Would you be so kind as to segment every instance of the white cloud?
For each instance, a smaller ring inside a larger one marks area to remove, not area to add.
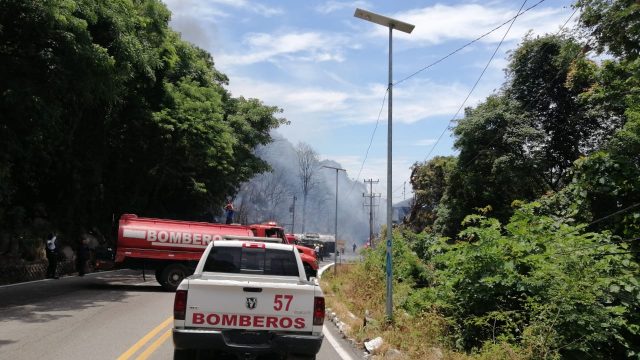
[[[227,7],[249,11],[253,13],[267,17],[284,14],[284,11],[280,8],[267,6],[246,0],[210,0],[206,1],[198,0],[163,0],[166,5],[171,9],[173,14],[179,16],[189,16],[198,18],[211,16],[220,17],[226,17],[230,15],[221,8]]]
[[[499,7],[494,4],[478,4],[461,4],[452,6],[439,4],[429,7],[398,13],[390,16],[415,25],[414,31],[410,34],[395,31],[394,36],[412,42],[420,44],[439,44],[451,40],[473,40],[483,33],[493,29],[516,15],[518,9],[514,8]],[[520,39],[532,28],[539,34],[557,31],[569,13],[560,8],[541,8],[537,7],[518,17],[505,40],[510,41],[516,41]],[[508,27],[508,24],[480,40],[492,43],[499,42]],[[380,26],[375,26],[375,34],[380,37],[388,37],[388,30]]]
[[[345,58],[342,54],[342,49],[348,42],[346,38],[341,35],[317,32],[306,32],[294,33],[289,32],[280,34],[253,33],[246,36],[244,42],[248,48],[241,54],[230,54],[228,53],[219,55],[218,59],[221,63],[229,65],[245,65],[274,60],[278,58],[286,58],[290,60],[319,62],[330,61],[342,62]]]
[[[292,122],[292,127],[300,126],[307,128],[321,122],[329,128],[336,128],[349,124],[363,124],[376,122],[380,113],[380,120],[385,120],[387,116],[387,98],[382,108],[382,101],[386,87],[381,84],[369,84],[351,91],[331,89],[319,86],[303,86],[292,84],[259,81],[250,78],[233,76],[229,88],[234,96],[242,96],[262,99],[266,104],[278,106],[284,109],[284,116]],[[457,83],[447,84],[435,83],[429,80],[417,79],[394,90],[394,123],[403,123],[410,124],[436,116],[452,116],[459,109],[469,90],[468,86]],[[484,87],[476,90],[476,94],[468,100],[466,106],[472,106],[488,95],[492,84],[488,84]]]
[[[405,83],[401,86],[394,88],[393,97],[394,111],[394,122],[401,122],[411,124],[430,117],[442,115],[454,115],[458,110],[469,93],[470,85],[465,85],[456,82],[448,83],[437,83],[427,79],[412,79],[412,81]],[[464,106],[473,106],[490,93],[492,85],[487,82],[481,82],[480,87],[476,89]]]
[[[315,7],[315,10],[320,13],[327,14],[340,10],[347,8],[355,10],[355,8],[359,7],[361,8],[366,7],[370,7],[369,3],[365,1],[328,1]]]
[[[428,138],[430,139],[422,139],[414,143],[415,146],[430,146],[436,143],[437,140],[432,138]]]

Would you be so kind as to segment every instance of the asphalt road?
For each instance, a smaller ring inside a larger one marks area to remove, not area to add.
[[[171,338],[173,293],[163,292],[151,273],[144,282],[140,271],[121,270],[111,272],[95,273],[82,277],[72,276],[54,280],[44,280],[0,287],[0,359],[63,359],[67,360],[82,359],[173,359],[173,346]],[[327,320],[324,327],[325,338],[317,359],[322,360],[342,359],[347,360],[362,358],[360,353],[340,338],[334,325]]]

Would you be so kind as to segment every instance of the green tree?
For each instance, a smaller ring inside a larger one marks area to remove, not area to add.
[[[578,221],[593,222],[592,230],[608,230],[624,239],[640,236],[639,215],[635,205],[640,203],[640,185],[638,181],[640,165],[640,125],[640,59],[637,55],[640,44],[632,39],[637,38],[640,7],[635,3],[628,1],[579,1],[575,4],[582,10],[581,23],[591,41],[598,44],[595,50],[601,53],[607,51],[617,57],[603,61],[601,66],[586,62],[576,62],[566,84],[579,92],[578,101],[591,117],[600,119],[601,124],[608,124],[615,132],[597,152],[577,161],[572,170],[572,181],[567,188],[544,199],[548,213],[574,218]]]
[[[287,122],[277,116],[281,109],[264,105],[257,99],[232,98],[225,88],[228,78],[216,70],[210,54],[182,40],[168,25],[170,13],[160,0],[71,0],[27,1],[8,0],[0,2],[0,109],[3,119],[0,130],[0,221],[4,224],[10,214],[22,214],[20,218],[32,219],[37,215],[50,219],[50,227],[66,233],[68,239],[74,239],[81,230],[97,227],[104,233],[110,232],[112,217],[125,212],[135,212],[143,215],[194,218],[211,209],[211,204],[235,192],[239,183],[269,167],[252,153],[256,146],[271,142],[270,131]]]
[[[595,42],[598,52],[608,52],[618,57],[633,60],[637,59],[640,54],[640,5],[637,1],[631,0],[577,0],[575,6],[581,10],[580,21],[582,27],[585,31]]]
[[[466,109],[465,118],[460,121],[454,130],[456,138],[454,145],[460,152],[456,165],[450,175],[447,187],[438,210],[435,229],[440,233],[450,237],[455,237],[464,217],[475,209],[487,208],[492,211],[492,215],[504,221],[512,214],[511,203],[515,200],[533,200],[549,189],[543,178],[542,162],[538,154],[532,150],[533,145],[543,141],[544,135],[532,125],[530,115],[521,109],[518,102],[503,95],[494,95],[474,109]]]
[[[408,222],[414,230],[419,232],[432,227],[435,221],[437,208],[446,190],[450,175],[456,163],[456,158],[451,156],[445,157],[441,156],[437,156],[426,162],[414,164],[411,169],[412,171],[410,181],[415,194],[415,201],[412,207]]]
[[[572,39],[561,36],[546,36],[532,39],[527,37],[511,56],[507,73],[509,78],[506,89],[507,95],[520,103],[522,109],[528,113],[531,119],[531,126],[545,135],[540,141],[531,144],[531,151],[535,151],[542,162],[540,169],[547,186],[557,191],[566,185],[566,173],[576,159],[597,149],[612,133],[611,126],[608,133],[601,130],[606,119],[588,115],[577,99],[581,89],[588,86],[592,79],[583,79],[580,88],[567,86],[567,79],[576,62],[585,60],[581,45]],[[593,134],[600,134],[599,138],[594,138]]]

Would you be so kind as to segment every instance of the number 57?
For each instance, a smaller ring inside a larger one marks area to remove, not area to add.
[[[281,311],[283,307],[283,299],[286,301],[285,310],[286,311],[290,310],[289,309],[290,304],[293,298],[293,295],[286,295],[276,294],[274,298],[274,310],[277,311]]]

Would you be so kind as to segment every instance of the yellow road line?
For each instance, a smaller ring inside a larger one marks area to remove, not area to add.
[[[158,333],[172,322],[173,317],[169,317],[159,325],[148,333],[141,339],[125,352],[116,359],[118,360],[126,360],[128,359]]]
[[[171,329],[167,329],[167,331],[163,334],[154,342],[139,356],[138,356],[136,360],[145,360],[160,346],[168,339],[171,334]]]

